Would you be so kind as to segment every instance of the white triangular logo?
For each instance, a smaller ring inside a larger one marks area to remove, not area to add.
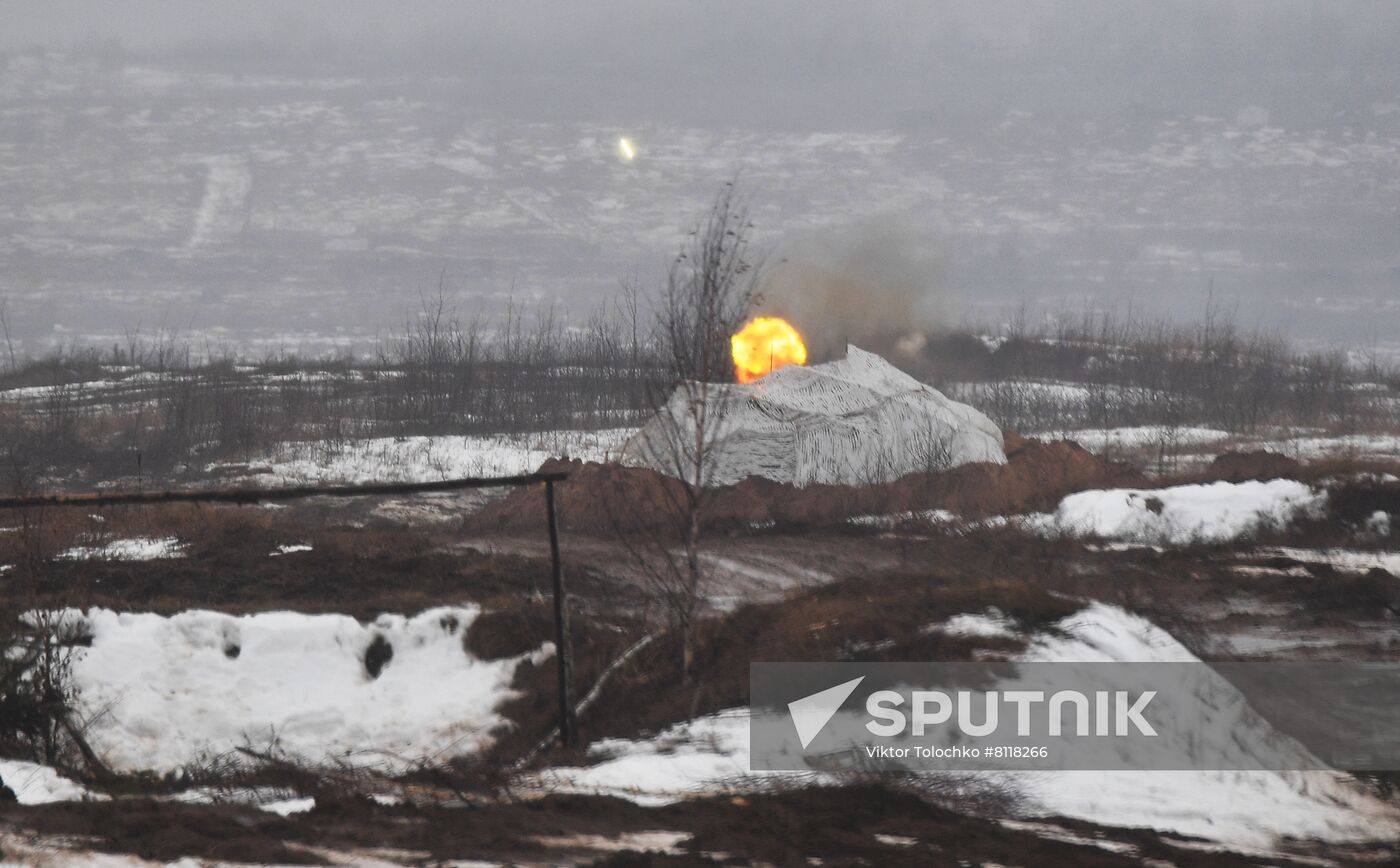
[[[866,676],[862,676],[789,703],[789,711],[798,734],[803,749],[806,749]]]

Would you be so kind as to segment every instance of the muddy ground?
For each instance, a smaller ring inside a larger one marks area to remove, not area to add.
[[[192,806],[137,798],[111,803],[0,809],[0,822],[13,831],[1,844],[7,857],[35,862],[47,855],[60,865],[65,851],[39,845],[39,839],[164,862],[182,858],[287,864],[439,863],[469,859],[515,865],[593,864],[610,866],[773,865],[950,865],[1129,866],[1152,860],[1179,866],[1292,865],[1293,860],[1216,852],[1198,841],[1137,830],[1109,829],[1057,817],[1026,824],[976,817],[931,804],[914,792],[896,787],[862,784],[693,800],[661,808],[644,808],[619,799],[585,796],[557,796],[468,807],[385,807],[361,800],[328,801],[306,814],[286,819],[235,806]],[[1332,857],[1366,859],[1366,853],[1332,850]]]

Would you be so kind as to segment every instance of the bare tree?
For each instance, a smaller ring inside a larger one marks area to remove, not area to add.
[[[657,309],[657,330],[671,390],[656,415],[635,440],[641,462],[674,478],[679,484],[652,487],[645,503],[632,503],[625,508],[647,510],[650,525],[667,527],[648,552],[629,543],[680,636],[681,679],[688,682],[694,655],[693,626],[699,610],[704,569],[701,554],[706,509],[712,495],[726,436],[726,422],[734,396],[730,340],[758,301],[756,282],[759,269],[749,253],[750,224],[746,204],[731,181],[720,192],[704,220],[695,228],[672,265]]]
[[[0,333],[3,333],[7,358],[7,372],[12,373],[17,371],[19,367],[13,339],[8,309],[8,299],[0,299]]]

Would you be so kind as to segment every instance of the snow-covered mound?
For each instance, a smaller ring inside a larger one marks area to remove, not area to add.
[[[1346,774],[1326,771],[1066,771],[1026,777],[1025,796],[1037,812],[1078,818],[1113,826],[1143,826],[1248,847],[1268,847],[1283,836],[1341,842],[1387,839],[1400,832],[1400,817],[1394,808],[1374,798]],[[1199,662],[1195,656],[1168,633],[1145,619],[1108,605],[1093,603],[1090,607],[1057,623],[1060,633],[1037,637],[1023,657],[1029,661],[1072,663],[1133,662]],[[1201,705],[1207,714],[1236,716],[1240,738],[1220,743],[1192,745],[1198,755],[1228,767],[1242,752],[1257,751],[1262,744],[1275,751],[1303,750],[1283,738],[1267,736],[1268,723],[1238,706],[1233,688],[1222,680],[1206,686]]]
[[[1278,479],[1266,482],[1250,481],[1238,483],[1220,482],[1148,490],[1134,489],[1089,490],[1063,498],[1056,511],[1037,524],[1044,530],[1067,535],[1152,544],[1182,545],[1199,542],[1208,543],[1226,542],[1263,529],[1281,529],[1300,516],[1323,507],[1327,494],[1298,481]]]
[[[1234,848],[1270,848],[1285,836],[1335,842],[1386,841],[1400,832],[1400,812],[1375,798],[1345,774],[1328,771],[1115,771],[977,772],[947,773],[995,785],[1019,796],[1028,815],[1073,817],[1108,826],[1143,827],[1216,841]],[[608,739],[594,745],[590,752],[604,760],[586,768],[555,768],[541,776],[540,784],[557,789],[618,795],[646,804],[663,804],[697,794],[761,788],[774,776],[801,782],[835,781],[829,772],[750,771],[749,711],[740,707],[679,724],[647,740]],[[1034,636],[1021,658],[1027,662],[1085,663],[1124,662],[1196,663],[1200,660],[1165,630],[1120,608],[1096,602],[1055,624],[1054,629]],[[1231,717],[1243,731],[1218,743],[1190,745],[1203,764],[1240,762],[1240,753],[1264,749],[1301,750],[1240,704],[1228,683],[1218,678],[1207,683],[1201,706],[1205,712]],[[844,711],[837,714],[828,728],[840,727]],[[794,741],[793,754],[802,753]]]
[[[368,626],[346,616],[269,612],[240,616],[193,610],[169,617],[152,614],[123,614],[100,608],[65,615],[92,634],[92,645],[75,656],[74,673],[82,711],[93,721],[87,738],[108,763],[120,770],[168,770],[245,745],[264,751],[270,746],[311,762],[334,762],[402,768],[423,757],[467,754],[490,743],[490,731],[502,722],[494,709],[514,695],[509,686],[521,657],[482,662],[466,652],[462,639],[480,610],[476,607],[443,607],[412,616],[384,615]]]
[[[956,402],[897,369],[879,356],[848,345],[846,359],[819,365],[783,367],[751,384],[714,386],[712,406],[723,409],[704,474],[708,485],[730,485],[752,475],[791,485],[830,484],[858,485],[891,481],[911,473],[975,462],[1006,463],[1001,432],[991,420],[968,405]],[[695,436],[685,390],[679,388],[664,409],[624,445],[622,461],[672,475],[693,460]]]

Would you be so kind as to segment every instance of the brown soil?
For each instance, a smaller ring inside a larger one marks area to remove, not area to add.
[[[691,686],[680,687],[678,638],[664,632],[641,654],[615,672],[598,700],[579,723],[584,743],[603,737],[634,737],[688,718],[747,704],[749,663],[756,661],[831,661],[970,660],[976,650],[1014,653],[1024,647],[1020,640],[950,636],[923,628],[959,613],[980,612],[993,605],[1028,629],[1040,628],[1081,608],[1076,601],[1051,590],[1076,586],[1066,555],[1072,546],[1006,534],[1006,538],[950,539],[920,543],[911,559],[930,566],[873,574],[858,574],[827,585],[808,588],[780,602],[747,605],[722,616],[703,619],[697,626]],[[520,757],[549,732],[556,718],[551,693],[553,660],[538,668],[521,667],[515,685],[526,695],[501,709],[516,725],[497,745],[492,760]],[[640,624],[613,626],[611,635],[593,630],[584,652],[577,655],[576,664],[596,673],[643,632]],[[595,682],[593,676],[577,674],[581,691]]]
[[[182,858],[293,864],[328,864],[317,853],[395,852],[420,865],[466,858],[551,864],[658,865],[766,864],[806,866],[815,858],[827,865],[946,865],[995,863],[1052,866],[1127,866],[1155,857],[1182,866],[1232,866],[1258,863],[1231,854],[1175,848],[1150,831],[1105,828],[1068,820],[1049,821],[1064,831],[1088,840],[1073,844],[1002,826],[996,821],[933,805],[911,792],[890,786],[854,785],[699,799],[651,810],[609,797],[555,796],[524,802],[487,803],[468,808],[377,806],[365,800],[346,799],[319,805],[310,813],[284,819],[242,807],[185,805],[139,800],[3,808],[0,819],[7,827],[84,840],[93,849],[165,860]],[[586,836],[610,837],[649,830],[682,832],[681,856],[629,851],[608,855],[589,846]],[[1137,853],[1113,853],[1091,843],[1097,837],[1137,847]],[[560,843],[541,843],[540,836]]]
[[[718,528],[773,524],[784,527],[811,527],[839,523],[850,516],[942,508],[969,518],[1050,508],[1068,493],[1094,487],[1143,484],[1143,477],[1125,466],[1100,459],[1069,441],[1044,442],[1007,435],[1006,465],[968,464],[940,473],[913,474],[887,484],[852,486],[815,485],[798,488],[755,477],[708,492],[704,512],[709,525]],[[570,478],[556,487],[561,524],[567,530],[595,533],[667,528],[675,522],[684,493],[680,482],[650,470],[616,465],[553,460],[543,469],[570,472]],[[539,524],[542,493],[521,488],[470,519],[470,526],[478,531],[535,529]]]
[[[38,831],[46,835],[83,839],[85,845],[101,851],[132,854],[145,859],[170,861],[189,856],[207,859],[282,864],[324,864],[320,859],[287,846],[287,841],[294,838],[292,822],[265,812],[135,799],[104,803],[61,803],[37,807],[9,806],[0,811],[0,818],[6,825]]]
[[[1204,659],[1228,659],[1211,637],[1238,630],[1277,630],[1351,625],[1400,615],[1400,592],[1387,574],[1298,577],[1283,571],[1246,575],[1235,571],[1236,564],[1286,568],[1297,564],[1247,556],[1254,545],[1194,546],[1168,550],[1092,551],[1075,542],[1032,537],[1009,530],[981,530],[965,536],[915,528],[912,536],[882,534],[878,541],[899,551],[904,566],[895,570],[856,571],[831,583],[796,590],[777,603],[752,603],[698,623],[691,685],[680,685],[678,638],[663,631],[646,651],[615,672],[596,705],[579,721],[584,743],[604,737],[636,737],[696,716],[747,704],[749,663],[756,661],[967,661],[975,652],[1013,654],[1023,646],[1020,640],[955,637],[923,629],[954,615],[998,608],[1028,632],[1043,629],[1093,598],[1141,614],[1165,629]],[[499,743],[493,761],[517,759],[548,733],[556,717],[551,695],[552,661],[539,668],[522,667],[515,686],[527,694],[502,710],[516,725]],[[598,672],[646,629],[640,622],[584,625],[576,619],[575,636],[588,636],[576,663],[581,672]],[[1400,650],[1387,650],[1380,639],[1360,630],[1339,647],[1356,659],[1392,659]],[[548,634],[542,614],[535,613],[532,620],[501,616],[502,633]],[[1237,613],[1221,618],[1221,600],[1242,601]],[[592,687],[594,676],[579,674],[579,690]]]
[[[153,561],[54,560],[51,553],[81,541],[67,522],[28,531],[0,534],[0,562],[16,565],[5,575],[8,598],[28,606],[95,606],[170,613],[194,607],[236,612],[284,609],[308,612],[334,612],[370,619],[382,612],[414,612],[434,606],[467,601],[487,602],[549,593],[551,582],[548,560],[461,548],[460,534],[449,527],[437,530],[321,526],[314,515],[284,509],[271,514],[223,507],[197,513],[168,515],[159,533],[148,533],[115,514],[102,528],[109,539],[136,535],[175,536],[185,544],[185,557]],[[580,602],[618,596],[614,584],[590,569],[571,563],[569,584]],[[279,544],[308,543],[313,550],[269,557]],[[25,556],[35,546],[49,553],[48,557]],[[159,517],[141,517],[143,524],[156,522]],[[69,521],[77,512],[56,514]]]
[[[1205,472],[1211,479],[1233,482],[1239,482],[1251,480],[1265,481],[1279,478],[1298,479],[1302,470],[1302,465],[1292,458],[1265,450],[1245,452],[1228,451],[1217,456]]]

